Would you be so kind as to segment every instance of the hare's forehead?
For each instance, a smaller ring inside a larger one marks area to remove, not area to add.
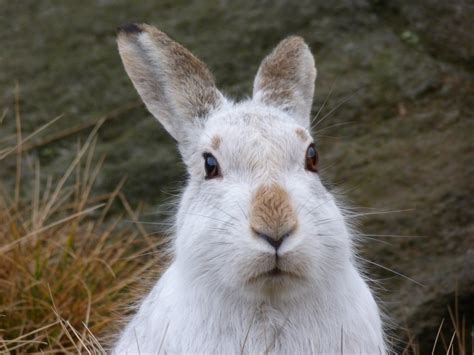
[[[289,116],[281,112],[270,110],[260,110],[235,110],[223,113],[210,118],[206,125],[204,139],[214,149],[230,149],[228,148],[243,150],[259,148],[272,151],[279,150],[298,149],[311,141],[311,137],[308,131],[303,127],[299,125]]]

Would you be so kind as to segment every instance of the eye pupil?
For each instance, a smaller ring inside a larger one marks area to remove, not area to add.
[[[318,172],[318,167],[319,155],[313,143],[312,142],[307,149],[306,154],[305,168],[310,171],[314,172]]]
[[[208,153],[204,153],[203,156],[205,161],[205,165],[206,179],[210,179],[216,177],[220,175],[218,163],[216,159],[212,154]]]

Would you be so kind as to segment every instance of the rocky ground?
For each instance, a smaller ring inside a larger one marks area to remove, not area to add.
[[[347,200],[362,212],[405,210],[397,213],[371,214],[359,220],[366,237],[360,251],[365,258],[412,278],[424,286],[372,264],[368,265],[386,312],[393,320],[393,336],[403,342],[412,337],[417,337],[423,353],[430,351],[441,320],[451,324],[448,309],[457,297],[460,316],[466,317],[466,330],[474,323],[474,166],[472,162],[474,147],[473,95],[474,43],[472,22],[474,6],[463,0],[446,2],[435,0],[403,1],[365,0],[301,1],[278,0],[274,1],[130,1],[90,0],[68,2],[24,0],[12,2],[0,1],[0,44],[0,117],[4,117],[0,132],[0,143],[14,138],[15,80],[18,84],[24,135],[60,114],[65,116],[35,140],[29,149],[30,156],[40,158],[43,170],[53,175],[61,172],[75,150],[75,143],[89,132],[88,127],[99,117],[110,114],[101,131],[96,151],[107,156],[99,181],[98,191],[110,191],[126,175],[125,193],[135,203],[143,201],[151,207],[162,201],[184,181],[184,172],[172,141],[137,100],[137,96],[123,69],[115,45],[114,28],[122,23],[136,21],[154,24],[193,51],[209,65],[223,91],[236,97],[250,95],[252,80],[261,59],[279,40],[289,34],[303,35],[315,54],[318,70],[314,114],[328,98],[319,116],[325,118],[315,131],[324,167],[324,177],[328,185],[344,192]],[[2,177],[13,176],[14,160],[0,161]],[[374,237],[370,235],[399,235],[412,237]],[[449,343],[449,325],[445,325],[445,337]]]

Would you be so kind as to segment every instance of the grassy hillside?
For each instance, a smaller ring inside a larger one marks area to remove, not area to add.
[[[142,201],[148,211],[168,197],[184,180],[184,171],[172,141],[141,104],[122,67],[115,45],[114,30],[120,23],[138,21],[155,25],[189,48],[209,65],[223,91],[237,98],[249,96],[253,77],[263,56],[281,39],[290,34],[300,34],[305,38],[316,56],[318,75],[313,112],[325,118],[315,130],[320,149],[325,181],[344,191],[347,199],[367,215],[361,219],[361,229],[367,236],[362,249],[363,257],[423,283],[424,287],[373,264],[368,265],[371,275],[378,280],[379,295],[394,323],[394,336],[403,342],[417,337],[423,352],[430,351],[442,319],[444,341],[448,343],[452,334],[448,309],[458,295],[459,314],[465,316],[467,330],[474,319],[474,253],[473,196],[474,166],[471,162],[474,150],[473,67],[472,6],[461,0],[447,3],[433,0],[409,1],[259,1],[128,1],[90,0],[80,1],[0,1],[0,35],[2,46],[0,54],[0,150],[14,146],[16,137],[15,110],[20,111],[24,137],[56,116],[63,115],[59,120],[24,145],[22,179],[29,182],[35,177],[27,165],[36,159],[41,161],[42,183],[46,184],[48,175],[59,177],[77,153],[77,142],[84,142],[97,121],[105,117],[95,148],[97,157],[106,157],[92,190],[97,197],[112,192],[126,175],[127,181],[122,190],[133,207]],[[12,154],[0,161],[0,176],[8,193],[14,193],[17,158]],[[34,191],[26,185],[21,195],[27,199]],[[0,330],[10,326],[0,318]],[[403,211],[395,213],[372,214],[376,211]],[[123,207],[114,205],[113,211],[119,213]]]

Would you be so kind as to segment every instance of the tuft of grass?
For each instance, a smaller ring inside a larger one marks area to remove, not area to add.
[[[15,159],[17,166],[16,184],[13,190],[6,182],[0,181],[0,353],[23,353],[27,352],[58,353],[73,352],[104,353],[111,341],[114,333],[122,326],[121,316],[129,314],[136,299],[143,293],[148,284],[142,281],[152,275],[156,278],[166,259],[162,250],[163,239],[150,235],[140,226],[126,222],[123,218],[137,222],[138,210],[133,210],[121,190],[124,180],[110,193],[98,196],[93,194],[93,189],[105,157],[95,159],[94,154],[97,132],[101,124],[100,120],[82,145],[77,143],[77,153],[61,177],[42,176],[40,163],[37,159],[22,152],[23,145],[20,112],[17,106],[17,143],[12,147],[0,147],[1,154],[0,162],[5,159]],[[109,213],[113,206],[114,213]]]
[[[440,323],[432,346],[431,353],[432,355],[437,354],[456,355],[454,354],[465,355],[473,352],[468,349],[474,345],[472,342],[474,333],[471,333],[471,344],[469,344],[469,326],[466,322],[465,315],[462,315],[459,308],[459,300],[457,291],[454,296],[454,305],[446,307],[450,318],[443,318]],[[410,331],[408,327],[406,329],[406,336],[408,340],[401,352],[402,355],[418,355],[422,354],[420,347],[419,340]]]

